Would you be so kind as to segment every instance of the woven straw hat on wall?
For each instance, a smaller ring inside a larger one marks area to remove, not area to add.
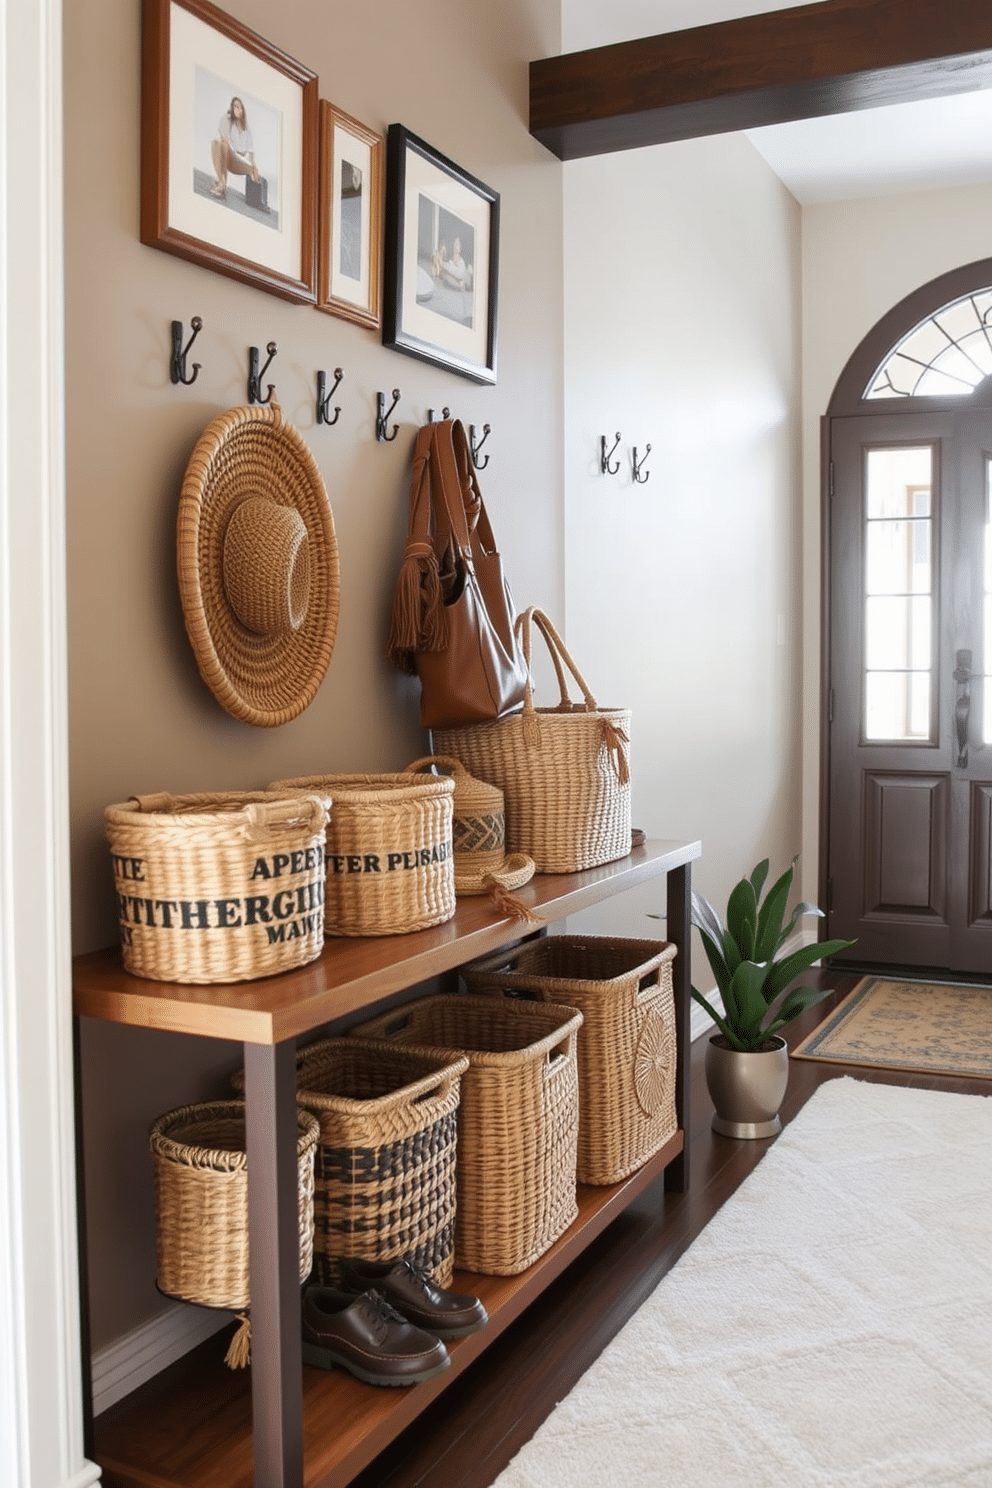
[[[203,679],[225,709],[237,719],[259,726],[278,726],[296,717],[311,703],[327,671],[335,641],[340,602],[338,555],[332,514],[320,472],[309,449],[273,400],[270,405],[237,407],[213,419],[199,439],[188,464],[180,500],[177,535],[178,580],[187,631]]]

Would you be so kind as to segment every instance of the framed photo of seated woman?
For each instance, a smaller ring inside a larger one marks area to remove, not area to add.
[[[320,156],[317,308],[377,330],[381,325],[381,303],[383,220],[383,138],[328,102],[320,100]]]
[[[499,194],[397,123],[388,130],[387,155],[386,253],[383,325],[383,345],[451,370],[479,382],[495,383],[497,339]]]
[[[313,303],[316,297],[318,82],[316,74],[206,0],[143,0],[141,195],[141,241],[289,300]]]

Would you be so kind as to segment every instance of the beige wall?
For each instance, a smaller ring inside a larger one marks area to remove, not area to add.
[[[803,896],[816,899],[819,835],[820,597],[821,550],[820,421],[848,358],[879,319],[908,294],[944,272],[992,254],[992,187],[976,186],[807,206],[803,211],[803,536],[802,569],[804,602],[803,763]]]
[[[463,420],[492,425],[484,490],[518,603],[537,602],[560,614],[564,593],[560,451],[562,414],[561,167],[527,132],[527,62],[560,49],[558,0],[506,0],[461,8],[456,24],[442,0],[381,0],[374,6],[228,0],[228,12],[319,73],[321,95],[380,131],[398,120],[502,193],[499,383],[486,388],[382,348],[376,334],[262,293],[139,244],[140,5],[137,0],[73,0],[65,5],[68,561],[73,920],[76,952],[113,942],[117,928],[102,816],[105,805],[139,791],[253,788],[279,776],[315,771],[394,769],[424,752],[415,688],[382,662],[387,613],[406,528],[408,467],[416,423],[445,403]],[[342,605],[336,649],[326,681],[309,711],[283,728],[261,731],[228,718],[199,679],[183,627],[174,574],[174,532],[178,489],[191,448],[211,417],[246,398],[247,348],[275,339],[280,349],[271,372],[280,400],[319,460],[333,510],[340,550]],[[165,1306],[154,1289],[152,1200],[145,1132],[152,1117],[171,1106],[219,1091],[238,1052],[233,1048],[93,1024],[84,1028],[85,1119],[94,1346],[115,1338]],[[174,388],[168,378],[170,320],[204,320],[195,355],[203,366],[195,386]],[[313,426],[315,371],[343,366],[340,424],[331,429]],[[397,386],[401,435],[388,446],[374,441],[375,394]]]
[[[567,631],[571,649],[598,700],[632,706],[633,817],[651,835],[702,839],[703,853],[693,881],[721,906],[732,884],[766,854],[780,870],[800,848],[799,596],[794,565],[799,539],[799,208],[743,136],[724,136],[570,163],[565,168],[566,406],[565,432]],[[659,907],[657,889],[648,885],[591,914],[587,922],[637,936],[658,931],[644,916]],[[615,477],[599,473],[600,436],[622,432],[622,468]],[[648,483],[632,484],[630,449],[651,442]]]

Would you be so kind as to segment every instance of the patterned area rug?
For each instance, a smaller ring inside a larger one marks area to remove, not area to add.
[[[988,1488],[992,1481],[992,1247],[992,1098],[873,1084],[842,1076],[823,1084],[644,1304],[501,1475],[493,1488],[878,1488]]]
[[[864,977],[833,1013],[795,1049],[792,1057],[819,1061],[992,1079],[992,987]]]

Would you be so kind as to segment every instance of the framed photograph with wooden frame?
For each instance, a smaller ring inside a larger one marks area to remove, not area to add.
[[[381,323],[382,248],[383,234],[383,138],[323,99],[320,103],[320,158],[317,308],[378,330]]]
[[[499,194],[400,125],[392,124],[388,132],[383,344],[480,382],[496,383],[498,276]]]
[[[312,303],[316,297],[318,82],[316,74],[205,0],[143,0],[141,195],[141,241],[284,298]]]

